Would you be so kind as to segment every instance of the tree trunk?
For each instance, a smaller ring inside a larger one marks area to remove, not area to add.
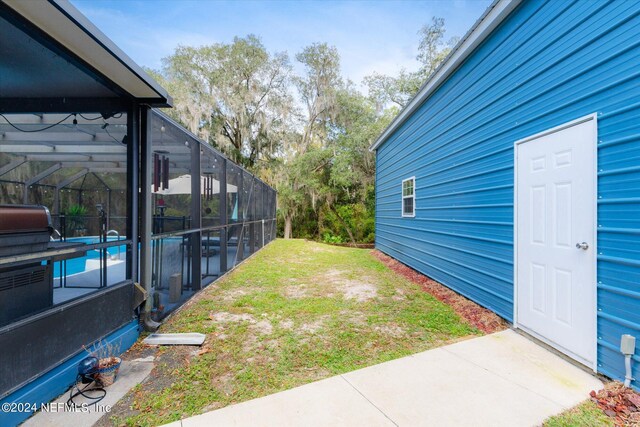
[[[329,205],[330,210],[334,213],[347,232],[352,243],[354,247],[356,246],[356,242],[352,232],[345,221],[344,220],[339,214],[335,208],[331,205]]]
[[[285,216],[285,220],[284,237],[286,239],[290,239],[292,236],[292,217],[290,216]]]

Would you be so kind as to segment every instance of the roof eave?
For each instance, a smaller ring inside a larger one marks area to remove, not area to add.
[[[83,61],[100,73],[132,97],[153,107],[171,107],[173,102],[167,91],[163,88],[67,0],[34,0],[30,1],[14,0],[1,0],[15,11]]]
[[[373,152],[385,142],[424,102],[428,98],[438,89],[472,53],[511,12],[520,4],[522,0],[495,0],[459,42],[436,70],[426,81],[418,92],[370,147],[369,151]]]

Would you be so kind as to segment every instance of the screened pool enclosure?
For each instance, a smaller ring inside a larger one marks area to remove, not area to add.
[[[31,1],[1,0],[0,11],[0,349],[0,403],[45,403],[64,392],[76,379],[78,363],[92,350],[110,348],[109,353],[123,353],[135,343],[143,327],[153,330],[164,317],[194,294],[275,238],[276,193],[269,186],[181,127],[158,109],[172,107],[172,96],[66,0]],[[17,425],[31,414],[0,412],[0,425]]]
[[[3,137],[0,155],[0,205],[40,205],[49,208],[52,228],[50,254],[27,253],[13,256],[15,261],[28,260],[46,266],[46,274],[51,276],[51,290],[42,287],[42,292],[50,293],[50,304],[26,306],[23,311],[3,316],[1,326],[45,309],[122,282],[127,279],[127,256],[134,242],[127,228],[127,193],[130,189],[127,179],[127,148],[124,142],[127,131],[127,113],[110,114],[3,114],[0,118],[0,133]],[[275,193],[272,188],[185,130],[160,111],[150,110],[151,164],[147,167],[150,178],[147,202],[140,191],[140,207],[148,203],[152,213],[150,238],[142,236],[140,243],[148,245],[151,251],[144,251],[151,268],[149,292],[152,319],[159,320],[203,286],[208,284],[274,238],[275,228]],[[30,289],[23,297],[34,298]]]

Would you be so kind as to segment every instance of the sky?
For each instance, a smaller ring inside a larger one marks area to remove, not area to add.
[[[394,75],[403,67],[412,71],[417,69],[418,30],[434,16],[445,18],[446,37],[463,36],[490,4],[491,0],[453,0],[445,1],[399,0],[355,1],[296,1],[240,0],[236,1],[204,0],[70,0],[74,5],[138,64],[155,69],[161,69],[161,59],[171,54],[178,45],[198,46],[216,43],[230,43],[235,36],[258,35],[269,52],[287,51],[291,58],[306,46],[316,42],[326,42],[338,48],[343,76],[361,84],[362,78],[375,72]]]

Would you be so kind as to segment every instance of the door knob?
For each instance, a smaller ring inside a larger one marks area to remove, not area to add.
[[[576,243],[576,248],[579,249],[586,250],[590,247],[589,246],[586,242],[581,242],[583,243]]]

